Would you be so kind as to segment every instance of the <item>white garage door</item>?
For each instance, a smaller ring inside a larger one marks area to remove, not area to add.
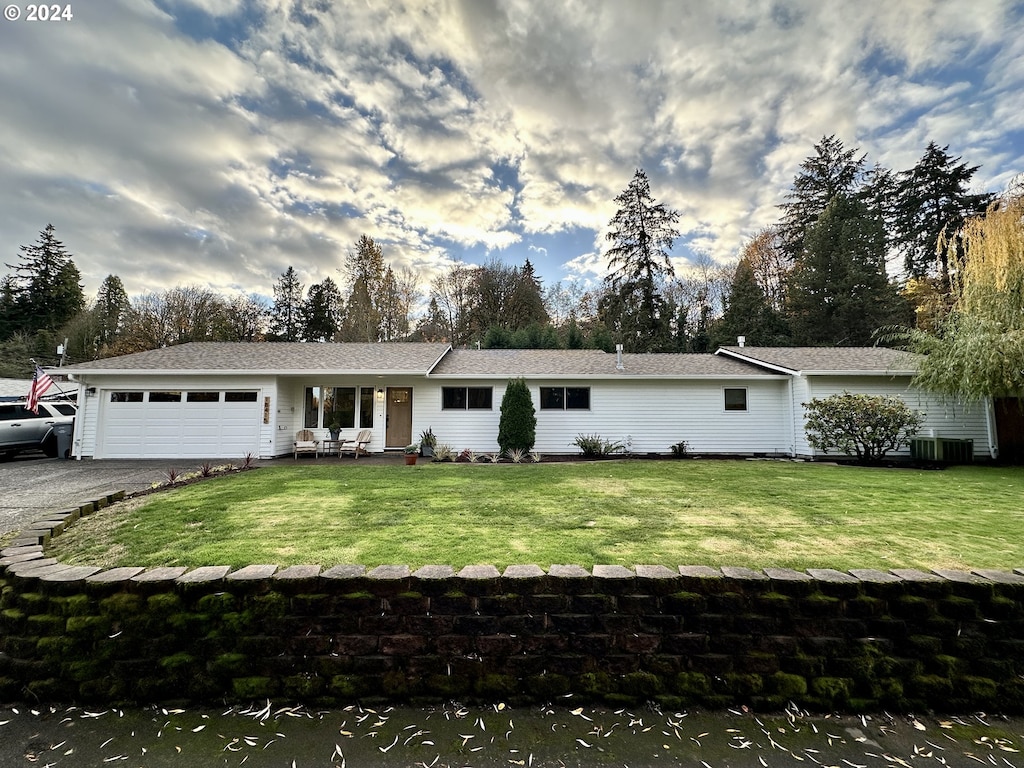
[[[258,454],[261,417],[258,391],[214,390],[154,390],[150,391],[113,391],[106,393],[100,414],[97,458],[243,458],[249,453]]]

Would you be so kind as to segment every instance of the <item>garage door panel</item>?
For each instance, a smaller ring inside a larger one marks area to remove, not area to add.
[[[105,402],[100,425],[102,449],[101,457],[109,458],[239,458],[258,451],[261,414],[257,401],[225,402],[218,402],[163,402],[145,403]]]

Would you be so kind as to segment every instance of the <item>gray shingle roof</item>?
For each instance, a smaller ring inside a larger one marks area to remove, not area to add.
[[[743,347],[730,346],[721,348],[717,354],[765,364],[790,371],[808,374],[837,373],[875,375],[881,374],[912,373],[917,369],[916,356],[903,351],[878,347]]]
[[[785,372],[887,374],[913,371],[913,355],[885,348],[811,348],[725,347],[715,354],[623,354],[623,370],[616,370],[616,354],[593,350],[452,350],[444,343],[260,343],[196,342],[63,367],[69,373],[159,372],[200,373],[207,372],[290,373],[345,372],[406,374],[445,377],[507,378],[516,376],[677,378],[774,376]]]
[[[450,346],[440,343],[260,343],[196,342],[64,367],[68,372],[78,374],[109,372],[246,372],[289,373],[337,371],[426,374]]]
[[[594,350],[488,350],[456,349],[447,355],[432,373],[433,377],[494,377],[537,376],[566,378],[577,377],[662,377],[675,378],[698,377],[772,376],[772,373],[726,357],[707,354],[623,354],[623,370],[616,370],[616,354]]]

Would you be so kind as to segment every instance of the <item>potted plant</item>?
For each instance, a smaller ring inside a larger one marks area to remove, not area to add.
[[[337,418],[334,414],[331,414],[327,427],[331,440],[338,440],[340,436],[341,426]]]
[[[418,454],[420,449],[420,445],[416,443],[411,443],[404,448],[405,461],[406,465],[415,465]]]
[[[419,448],[420,455],[427,458],[432,458],[434,455],[434,451],[437,442],[436,437],[432,431],[432,428],[429,427],[421,433]]]

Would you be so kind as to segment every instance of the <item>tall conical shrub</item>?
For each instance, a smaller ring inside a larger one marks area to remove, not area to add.
[[[536,415],[530,391],[524,379],[520,378],[509,381],[501,403],[499,429],[497,441],[502,453],[516,450],[527,452],[532,451],[536,437]]]

